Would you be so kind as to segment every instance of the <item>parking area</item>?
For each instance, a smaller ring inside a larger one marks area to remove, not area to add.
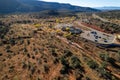
[[[80,36],[81,37],[94,42],[96,43],[103,44],[110,44],[117,43],[118,44],[116,40],[116,35],[111,34],[107,34],[107,33],[96,30],[92,28],[90,28],[81,24],[79,21],[79,23],[77,22],[78,25],[83,26],[83,27],[75,27],[73,24],[60,24],[55,27],[55,28],[60,29],[63,31],[66,31],[71,33],[72,34],[79,34]],[[85,28],[89,28],[86,30],[87,29],[83,29],[84,26]]]
[[[113,35],[107,34],[96,30],[92,30],[90,31],[83,31],[85,32],[81,34],[81,38],[82,37],[86,39],[90,40],[97,43],[104,44],[110,44],[114,42],[115,38],[115,36]]]

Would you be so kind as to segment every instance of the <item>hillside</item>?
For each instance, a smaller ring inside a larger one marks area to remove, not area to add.
[[[2,13],[7,12],[12,12],[16,11],[16,8],[20,6],[20,3],[15,0],[10,0],[12,1],[8,0],[0,0],[0,11],[1,13],[4,12]]]
[[[37,12],[45,10],[49,10],[62,11],[78,12],[91,12],[98,11],[100,10],[89,8],[90,7],[85,7],[73,6],[69,4],[64,4],[51,2],[47,2],[34,0],[0,0],[0,13],[6,13],[21,12]]]
[[[112,10],[110,11],[98,13],[97,14],[101,17],[113,23],[115,23],[119,25],[120,25],[120,15],[120,10]],[[112,27],[115,27],[114,29],[117,28],[118,29],[119,32],[119,28],[120,26],[118,28],[116,27],[114,26]]]
[[[63,30],[61,29],[56,27],[56,25],[63,24],[74,24],[72,30],[75,28],[79,28],[83,31],[84,30],[89,30],[89,28],[75,24],[76,21],[80,21],[79,22],[83,19],[89,19],[93,16],[88,15],[90,14],[81,13],[80,16],[74,17],[76,16],[69,16],[63,17],[57,16],[41,17],[38,12],[38,15],[34,14],[30,13],[32,14],[17,14],[0,16],[0,69],[0,80],[53,80],[119,80],[120,78],[120,48],[118,47],[105,47],[99,46],[99,44],[86,39],[81,37],[80,38],[81,34],[73,33],[70,32],[70,28],[65,29],[67,30]]]

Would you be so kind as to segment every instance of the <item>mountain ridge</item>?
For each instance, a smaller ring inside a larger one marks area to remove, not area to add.
[[[94,9],[87,7],[74,6],[70,4],[61,3],[53,2],[47,2],[35,0],[9,0],[11,1],[7,0],[1,0],[0,3],[0,13],[7,13],[22,12],[37,12],[45,10],[49,10],[62,11],[67,10],[71,12],[94,12],[99,11],[101,10]]]
[[[120,10],[120,7],[114,6],[105,6],[103,7],[97,7],[94,9],[105,10]]]

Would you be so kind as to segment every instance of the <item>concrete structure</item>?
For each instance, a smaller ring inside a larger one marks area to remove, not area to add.
[[[60,29],[63,31],[67,31],[71,33],[72,34],[78,34],[82,33],[82,30],[73,26],[73,24],[57,24],[59,25],[55,26],[55,28]]]
[[[62,29],[64,27],[72,27],[74,25],[69,23],[67,24],[58,24],[54,27],[57,29]]]
[[[91,30],[93,31],[83,31],[85,32],[81,34],[81,38],[82,36],[84,38],[92,41],[100,44],[109,44],[114,43],[116,36],[104,33],[96,30]]]

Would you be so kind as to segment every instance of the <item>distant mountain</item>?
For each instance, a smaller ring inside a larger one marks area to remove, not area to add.
[[[15,0],[0,0],[0,13],[12,12],[16,11],[16,8],[20,6],[20,3]]]
[[[17,0],[0,0],[0,13],[6,13],[19,12],[26,12],[30,11],[32,6],[27,5],[22,3]]]
[[[97,7],[94,9],[105,10],[120,10],[120,7]]]
[[[63,11],[80,12],[90,12],[101,11],[99,10],[87,7],[74,6],[69,4],[65,4],[52,2],[47,2],[35,0],[0,0],[0,13],[6,13],[21,12],[35,12],[47,10]]]

